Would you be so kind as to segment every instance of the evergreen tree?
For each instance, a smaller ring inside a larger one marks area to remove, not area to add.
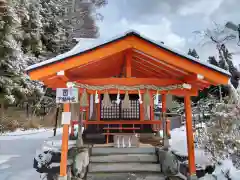
[[[209,56],[208,61],[209,63],[218,67],[219,67],[219,63],[218,62],[214,56]]]
[[[188,54],[189,55],[194,57],[198,59],[199,57],[195,49],[189,49]]]
[[[14,1],[8,1],[6,4],[5,14],[1,17],[0,22],[1,25],[0,28],[0,72],[1,101],[3,103],[14,103],[16,99],[14,98],[17,96],[24,95],[27,91],[26,87],[21,86],[22,82],[21,80],[22,72],[25,67],[24,56],[21,49],[21,41],[22,31],[20,31],[21,27],[21,21],[15,11],[14,6]]]

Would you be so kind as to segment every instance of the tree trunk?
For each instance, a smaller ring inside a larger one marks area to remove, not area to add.
[[[57,107],[55,119],[55,123],[54,132],[54,136],[56,136],[56,131],[58,123],[58,118],[59,110],[59,106],[57,104]]]
[[[4,119],[4,102],[2,100],[1,104],[1,108],[0,117],[0,123],[1,125]]]

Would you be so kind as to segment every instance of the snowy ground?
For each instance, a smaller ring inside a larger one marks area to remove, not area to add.
[[[171,139],[170,141],[171,149],[176,152],[180,155],[187,155],[187,148],[186,129],[183,125],[183,127],[175,129],[171,131]],[[231,180],[239,180],[240,178],[240,170],[236,170],[236,168],[235,168],[230,160],[226,160],[222,162],[222,165],[217,166],[214,173],[213,174],[217,177],[217,180],[228,180],[228,179],[224,177],[224,175],[229,169],[229,175],[230,173]],[[202,165],[206,165],[210,163],[211,163],[208,158],[209,155],[205,153],[204,154],[204,150],[196,148],[195,149],[195,160],[197,164]],[[213,179],[212,175],[207,175],[204,177],[200,179],[203,180],[216,180],[216,179]]]
[[[42,179],[39,174],[33,168],[33,159],[36,153],[36,149],[41,149],[44,142],[46,140],[53,136],[53,130],[49,129],[41,129],[35,130],[23,131],[19,130],[13,133],[8,133],[1,136],[0,134],[0,180],[38,180]],[[186,155],[187,153],[186,132],[184,127],[180,127],[182,128],[174,129],[171,133],[172,140],[170,140],[171,148],[172,150],[177,151],[178,154]],[[217,167],[215,173],[218,178],[217,180],[227,180],[223,175],[222,171],[226,173],[226,169],[230,169],[230,173],[232,177],[232,180],[239,180],[240,175],[240,171],[238,171],[233,167],[231,162],[226,160],[222,165]],[[203,165],[209,163],[208,157],[203,151],[199,149],[195,149],[196,155],[196,162]],[[61,135],[62,129],[57,129],[57,139],[59,139]],[[201,178],[201,180],[209,180],[213,177],[206,176],[205,178]]]
[[[53,135],[53,130],[47,129],[38,129],[40,130],[35,130],[23,131],[19,130],[13,133],[8,133],[1,136],[0,134],[0,180],[41,180],[40,175],[33,168],[33,159],[36,153],[36,149],[40,149],[44,141]],[[62,130],[59,128],[57,134],[60,135]]]

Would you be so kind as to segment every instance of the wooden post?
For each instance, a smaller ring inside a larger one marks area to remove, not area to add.
[[[167,106],[167,99],[166,94],[162,94],[161,97],[162,95],[162,124],[163,136],[163,140],[164,148],[168,148],[169,146],[168,136],[168,132],[166,131],[168,131],[167,127],[167,125],[168,127],[166,118]]]
[[[67,162],[68,146],[68,141],[69,129],[69,125],[65,124],[63,126],[62,144],[61,156],[60,171],[60,176],[63,177],[67,175]],[[70,112],[70,104],[68,103],[66,104],[64,104],[64,108],[63,111],[66,112]]]
[[[56,113],[55,120],[54,134],[55,137],[56,135],[57,125],[58,119],[59,109],[59,105],[57,105]]]
[[[190,95],[186,95],[184,99],[185,108],[186,126],[187,145],[188,149],[188,156],[189,174],[190,178],[196,176],[195,158],[194,147],[193,133],[192,124],[192,114],[191,103],[191,99]]]

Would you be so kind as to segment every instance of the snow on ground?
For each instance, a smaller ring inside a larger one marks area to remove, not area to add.
[[[59,141],[53,141],[61,139],[62,129],[58,129],[56,137],[52,138],[53,134],[53,129],[40,129],[38,130],[32,130],[24,131],[18,130],[12,133],[7,133],[3,135],[0,135],[0,180],[40,180],[40,174],[36,172],[33,166],[33,159],[38,149],[42,149],[43,145],[46,146],[60,146]],[[171,131],[171,141],[170,139],[171,150],[175,151],[178,154],[183,155],[187,155],[186,131],[185,127],[181,127]],[[240,175],[240,171],[237,171],[229,160],[225,160],[221,165],[217,166],[214,174],[219,178],[216,180],[226,180],[222,172],[227,172],[228,168],[230,170],[231,180],[239,180]],[[203,150],[195,148],[196,163],[203,165],[210,163],[208,159],[208,155],[205,154]],[[203,180],[209,180],[213,177],[208,175],[200,179]],[[52,141],[45,141],[50,140]],[[68,143],[72,144],[71,142]]]
[[[53,129],[40,129],[38,130],[32,130],[24,131],[18,130],[15,132],[9,133],[3,134],[5,135],[0,135],[0,180],[40,180],[40,174],[36,172],[33,168],[33,159],[35,155],[37,149],[41,147],[44,141],[53,136]],[[62,129],[57,129],[57,136],[61,136]]]
[[[221,165],[217,165],[215,170],[213,174],[214,175],[218,178],[216,179],[214,179],[212,175],[206,175],[205,177],[199,178],[202,180],[228,180],[224,176],[228,170],[231,178],[231,180],[239,180],[240,174],[240,170],[238,170],[235,168],[230,160],[224,160]],[[180,155],[187,155],[187,147],[186,130],[185,126],[182,126],[182,127],[175,129],[171,131],[171,138],[170,142],[171,150],[175,152]],[[195,148],[195,160],[197,164],[202,165],[206,165],[211,163],[208,157],[210,156],[204,152],[204,150],[197,148]]]

